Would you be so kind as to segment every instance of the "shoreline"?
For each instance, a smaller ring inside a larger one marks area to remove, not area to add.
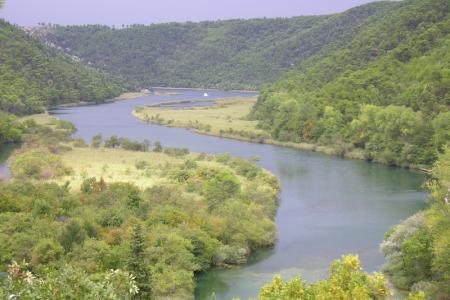
[[[88,102],[84,101],[76,102],[65,103],[54,106],[49,107],[44,111],[46,112],[57,109],[68,108],[87,106],[92,106],[104,104],[113,103],[117,101],[123,101],[136,99],[138,98],[153,95],[148,93],[132,92],[126,92],[114,98],[104,100],[101,102],[95,103],[97,102]]]
[[[174,87],[161,87],[155,86],[157,87],[152,87],[152,89],[156,89],[175,90],[184,90],[203,91],[228,91],[235,92],[254,93],[259,93],[259,91],[257,90],[250,90],[232,89],[226,90],[222,89],[210,88],[192,88]]]
[[[313,152],[329,156],[339,157],[344,159],[353,160],[365,161],[369,163],[383,165],[385,166],[406,169],[413,171],[429,174],[430,170],[424,167],[411,165],[407,166],[387,165],[382,163],[350,155],[340,155],[337,150],[331,147],[314,144],[304,143],[284,142],[271,139],[259,139],[257,140],[243,136],[226,134],[227,133],[220,134],[216,134],[185,126],[178,126],[174,124],[168,124],[142,119],[134,109],[131,114],[142,122],[173,128],[183,128],[195,133],[210,136],[221,138],[230,139],[246,142],[260,144],[264,144],[295,149],[303,151]]]
[[[164,93],[160,94],[154,93],[127,92],[126,92],[114,98],[104,100],[101,102],[89,102],[85,101],[64,103],[46,108],[45,111],[46,112],[57,109],[78,107],[98,105],[112,103],[119,101],[131,100],[147,96],[173,96],[173,94],[168,93],[167,95]],[[214,89],[209,88],[207,89],[198,88],[162,87],[152,87],[152,89],[171,90],[182,90],[205,91],[224,91],[226,90]],[[249,93],[258,93],[258,91],[246,90],[228,90],[226,91]]]

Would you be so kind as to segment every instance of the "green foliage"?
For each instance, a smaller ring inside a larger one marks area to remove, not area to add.
[[[104,146],[107,148],[119,148],[127,150],[145,152],[149,150],[149,141],[145,140],[142,142],[129,140],[128,138],[119,137],[115,135],[114,135],[109,138],[110,139],[105,140]],[[98,142],[99,137],[95,136],[96,140],[95,143],[98,144],[99,140]]]
[[[206,197],[208,204],[211,209],[214,209],[226,200],[235,196],[237,196],[240,189],[240,185],[238,179],[232,174],[228,172],[223,171],[216,174],[206,182]]]
[[[52,263],[56,263],[63,254],[64,250],[62,246],[57,242],[50,239],[42,239],[37,245],[33,251],[32,257],[32,261],[33,265],[52,265]]]
[[[72,249],[74,245],[78,245],[82,244],[87,237],[87,233],[86,232],[81,224],[81,222],[75,219],[74,219],[64,226],[64,228],[59,238],[59,240],[61,244],[64,248],[66,252],[70,252]]]
[[[70,182],[60,186],[54,183],[47,183],[39,177],[31,181],[25,177],[15,177],[9,182],[0,184],[0,271],[13,260],[30,262],[30,268],[40,280],[37,286],[20,285],[13,288],[5,281],[2,293],[8,295],[14,291],[26,291],[41,296],[57,287],[68,284],[67,280],[83,289],[85,285],[93,289],[111,288],[102,283],[106,271],[113,269],[128,270],[133,276],[133,280],[141,292],[132,298],[145,299],[192,299],[195,285],[194,274],[215,265],[246,263],[249,253],[259,248],[273,245],[275,238],[275,227],[274,222],[279,186],[276,178],[255,166],[253,162],[230,157],[201,156],[197,160],[183,149],[176,149],[165,158],[172,162],[159,166],[148,160],[159,180],[149,189],[143,190],[131,183],[109,182],[86,175],[79,192],[70,192]],[[51,161],[48,157],[59,158],[58,152],[62,145],[59,141],[69,144],[73,142],[68,136],[72,130],[71,126],[52,124],[53,129],[46,130],[36,123],[29,122],[34,131],[25,130],[24,144],[12,162],[22,166],[20,157],[37,157]],[[91,299],[91,294],[84,290],[72,291],[75,287],[67,286],[67,290],[80,299]],[[47,280],[52,287],[45,290]],[[163,153],[150,155],[165,157]],[[111,299],[101,294],[100,299]],[[173,159],[170,155],[182,156]],[[82,278],[87,281],[78,282]]]
[[[187,155],[190,153],[189,149],[185,148],[175,148],[165,147],[162,151],[166,154],[170,156],[178,157],[182,157]],[[156,152],[158,152],[159,151],[158,146],[157,144],[154,150]]]
[[[142,228],[140,224],[136,224],[133,229],[133,233],[131,238],[130,249],[130,256],[128,262],[128,270],[135,276],[135,280],[140,291],[138,298],[141,299],[148,299],[151,294],[151,277],[150,272],[147,265],[145,261],[145,248],[146,250],[144,238],[142,232]]]
[[[103,139],[101,134],[98,134],[93,137],[91,142],[91,146],[95,148],[99,148],[101,146]]]
[[[46,108],[61,104],[84,101],[97,103],[117,96],[124,90],[123,85],[116,79],[104,73],[74,61],[57,50],[48,47],[41,44],[19,28],[4,21],[0,20],[0,67],[0,110],[20,115],[41,112]]]
[[[449,147],[444,147],[444,153],[440,155],[432,170],[433,178],[427,184],[432,196],[430,208],[409,218],[393,228],[386,236],[381,246],[381,250],[386,257],[386,262],[384,269],[390,276],[396,286],[414,291],[425,291],[428,299],[444,299],[449,297],[450,291],[448,284],[450,277],[450,261],[449,257],[450,241],[450,205],[448,201],[450,186],[450,151]],[[420,293],[411,298],[422,299]]]
[[[332,47],[324,47],[322,51],[301,62],[298,67],[276,82],[263,89],[251,116],[259,121],[259,126],[271,133],[273,138],[283,141],[300,142],[333,147],[336,153],[351,157],[356,157],[399,166],[432,165],[442,148],[449,140],[450,131],[449,118],[450,55],[449,48],[449,3],[444,0],[413,0],[397,2],[380,16],[376,14],[363,23],[357,30],[349,31],[348,38]]]
[[[154,147],[153,151],[156,152],[162,152],[163,150],[162,146],[160,141],[156,141],[154,145]]]
[[[20,178],[46,179],[55,178],[65,175],[70,174],[70,169],[64,166],[59,156],[50,152],[49,150],[42,148],[37,148],[21,153],[17,153],[14,158],[11,167],[11,169],[15,177]]]
[[[21,137],[22,131],[22,129],[20,125],[16,123],[16,118],[13,116],[0,111],[0,145],[8,143],[12,143],[19,142]]]
[[[77,56],[113,74],[122,76],[140,86],[212,87],[226,89],[257,89],[264,83],[270,82],[300,62],[319,52],[324,47],[338,45],[347,40],[350,31],[358,31],[358,27],[374,15],[379,15],[394,6],[389,3],[377,3],[357,8],[341,14],[325,16],[267,19],[218,21],[158,24],[148,26],[142,25],[133,25],[120,29],[111,28],[106,26],[92,25],[87,26],[45,27],[35,35],[43,40],[62,47],[68,54]]]
[[[102,178],[101,177],[99,181],[94,177],[89,177],[91,178],[86,178],[82,183],[80,189],[81,192],[87,194],[98,193],[104,191],[106,188],[106,184]]]
[[[300,277],[295,278],[285,283],[280,276],[276,276],[271,283],[265,286],[260,290],[259,299],[264,300],[283,300],[306,299],[310,300],[321,299],[377,299],[381,300],[386,298],[389,294],[388,285],[382,274],[378,273],[370,275],[362,271],[360,260],[357,256],[349,255],[343,256],[342,260],[337,260],[333,262],[330,268],[330,274],[328,279],[317,282],[307,286]]]
[[[132,299],[139,291],[134,281],[134,277],[125,272],[118,270],[112,270],[107,273],[99,274],[95,280],[88,277],[86,273],[81,270],[69,266],[57,271],[47,271],[42,278],[37,277],[14,261],[9,267],[9,275],[6,281],[3,292],[6,299],[14,299],[18,298],[26,300],[39,299],[47,299],[51,300],[64,299],[80,299],[93,300],[97,299],[120,300]]]

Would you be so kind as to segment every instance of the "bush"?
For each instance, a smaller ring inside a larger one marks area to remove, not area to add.
[[[97,193],[104,191],[107,187],[106,183],[105,182],[102,177],[98,182],[95,177],[91,177],[84,180],[81,185],[80,189],[82,193],[88,194]]]
[[[164,151],[164,154],[175,157],[182,157],[187,155],[191,152],[186,148],[164,148],[163,153]]]
[[[75,139],[73,142],[73,146],[79,148],[84,148],[88,146],[84,140],[82,139]]]
[[[301,277],[297,277],[288,282],[284,282],[279,275],[275,276],[272,282],[262,288],[259,294],[259,299],[264,300],[287,299],[307,299],[311,300],[328,299],[366,299],[381,300],[386,299],[389,295],[389,291],[387,281],[382,274],[378,273],[370,275],[362,271],[361,263],[358,257],[353,255],[343,256],[341,260],[337,260],[333,262],[330,268],[330,276],[325,280],[319,281],[310,285],[306,285]]]
[[[137,160],[135,163],[135,165],[136,169],[141,170],[145,169],[148,165],[148,163],[144,160]]]
[[[103,141],[102,136],[101,134],[98,134],[96,135],[92,138],[91,145],[93,148],[99,148],[101,146],[102,142]]]
[[[206,182],[205,193],[207,194],[205,195],[209,208],[213,209],[221,205],[225,200],[235,196],[239,193],[240,189],[240,184],[236,176],[231,173],[227,171],[220,171]]]
[[[153,151],[156,152],[162,152],[163,150],[162,146],[160,142],[161,141],[156,141],[154,145],[154,147]]]
[[[95,280],[90,279],[87,273],[79,269],[67,266],[55,271],[48,270],[41,275],[39,279],[24,267],[13,261],[8,270],[8,277],[5,281],[5,288],[3,291],[6,299],[17,299],[17,295],[20,295],[20,299],[83,299],[87,300],[106,299],[114,300],[129,299],[138,294],[138,289],[132,275],[126,272],[118,270],[112,270],[107,273],[103,273],[97,274]],[[2,290],[0,290],[0,295],[2,295]]]
[[[13,162],[11,168],[15,177],[20,178],[45,179],[57,178],[71,173],[70,169],[64,166],[59,156],[51,153],[46,149],[38,148],[39,149],[34,149],[21,153],[16,154],[13,158]]]
[[[53,240],[49,239],[42,239],[33,250],[32,259],[33,265],[38,265],[43,264],[50,265],[54,262],[58,261],[61,256],[63,255],[64,251],[63,247],[57,242]]]
[[[122,225],[123,221],[123,217],[116,211],[110,210],[106,210],[101,213],[97,220],[98,223],[103,227],[119,227]]]

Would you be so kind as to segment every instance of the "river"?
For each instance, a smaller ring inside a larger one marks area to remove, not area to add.
[[[358,253],[367,272],[372,272],[380,269],[384,260],[379,251],[379,246],[385,232],[392,226],[423,208],[426,194],[419,189],[425,178],[423,174],[402,169],[318,154],[270,145],[256,144],[196,134],[184,129],[163,127],[142,122],[131,115],[133,107],[182,100],[204,100],[203,91],[189,90],[177,90],[178,96],[150,96],[100,105],[59,109],[52,112],[60,118],[74,123],[78,129],[76,135],[88,141],[99,132],[105,138],[114,134],[137,140],[161,141],[163,146],[178,147],[188,147],[192,152],[227,153],[245,158],[260,157],[259,165],[277,176],[281,183],[280,205],[276,218],[278,240],[275,247],[254,253],[247,265],[233,269],[212,269],[197,276],[196,299],[209,299],[213,291],[218,299],[230,299],[235,296],[244,299],[256,296],[259,288],[272,279],[274,274],[279,273],[287,278],[301,274],[307,281],[323,278],[331,261],[346,253]],[[225,97],[253,95],[250,93],[236,92],[209,91],[208,100]]]

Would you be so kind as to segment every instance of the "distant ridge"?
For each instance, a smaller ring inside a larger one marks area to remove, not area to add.
[[[317,53],[324,47],[341,45],[358,32],[360,26],[365,23],[372,17],[380,17],[386,12],[399,4],[390,2],[376,2],[351,9],[343,13],[331,15],[269,19],[237,20],[157,24],[148,26],[140,25],[131,25],[119,30],[99,25],[77,26],[60,26],[42,27],[40,32],[34,30],[34,36],[59,47],[71,55],[79,57],[85,62],[114,74],[122,76],[133,82],[137,86],[164,86],[255,90],[279,77],[299,63]]]

